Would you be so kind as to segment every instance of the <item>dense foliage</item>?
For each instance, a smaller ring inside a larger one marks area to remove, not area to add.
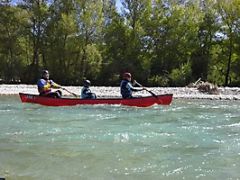
[[[6,82],[36,83],[42,69],[48,69],[53,79],[57,82],[64,85],[81,85],[82,79],[87,78],[91,80],[94,85],[118,85],[123,72],[128,71],[132,73],[135,79],[147,85],[156,86],[183,86],[200,78],[222,86],[240,86],[240,0],[180,0],[121,0],[117,1],[113,0],[24,0],[15,1],[5,0],[0,2],[0,80]]]

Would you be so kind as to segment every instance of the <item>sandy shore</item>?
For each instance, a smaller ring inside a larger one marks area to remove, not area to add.
[[[200,99],[233,100],[240,100],[240,88],[234,87],[228,88],[230,87],[221,87],[219,88],[220,94],[218,95],[213,95],[199,92],[196,88],[180,87],[149,87],[148,89],[155,93],[155,94],[159,94],[172,93],[174,97],[175,98],[196,99]],[[35,94],[38,94],[36,85],[27,85],[23,84],[17,85],[13,85],[1,84],[0,87],[0,95],[17,95],[19,92]],[[91,87],[92,92],[96,93],[97,97],[121,97],[120,95],[120,91],[119,87],[104,87],[106,86],[94,87],[95,86]],[[65,86],[65,88],[72,92],[79,95],[82,87],[80,86]],[[134,93],[135,96],[145,96],[149,95],[149,93],[145,91],[140,92]],[[67,96],[71,95],[67,92],[63,91],[63,95]]]

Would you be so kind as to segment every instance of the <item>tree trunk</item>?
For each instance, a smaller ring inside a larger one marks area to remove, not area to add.
[[[230,36],[229,51],[228,60],[226,72],[225,81],[225,86],[228,86],[230,72],[231,68],[231,64],[232,52],[233,45],[232,38],[232,33]]]

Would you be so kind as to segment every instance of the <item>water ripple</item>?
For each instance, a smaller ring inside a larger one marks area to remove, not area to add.
[[[239,102],[198,100],[175,100],[171,106],[155,106],[148,108],[136,108],[120,106],[85,106],[63,107],[49,107],[27,104],[21,104],[17,98],[9,100],[5,99],[1,101],[0,108],[0,174],[5,175],[7,179],[91,179],[97,178],[102,179],[226,179],[236,179],[240,177],[239,169],[240,165],[240,140],[239,135],[240,121]]]

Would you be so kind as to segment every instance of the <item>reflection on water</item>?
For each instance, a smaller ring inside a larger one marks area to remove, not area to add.
[[[240,110],[239,112],[240,102],[236,101],[185,100],[174,100],[172,106],[155,106],[148,108],[138,108],[119,106],[108,106],[104,105],[90,106],[58,107],[47,107],[30,104],[22,104],[17,96],[0,97],[0,176],[9,179],[133,179],[230,179],[236,179],[240,177],[239,169],[240,165]]]

